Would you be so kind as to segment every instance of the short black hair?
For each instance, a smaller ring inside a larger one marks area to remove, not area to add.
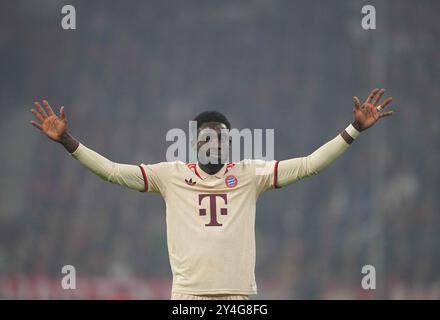
[[[227,119],[223,114],[217,111],[204,111],[196,116],[193,120],[193,121],[197,121],[197,130],[201,127],[203,123],[212,122],[217,122],[225,124],[230,131],[231,127],[230,123]]]

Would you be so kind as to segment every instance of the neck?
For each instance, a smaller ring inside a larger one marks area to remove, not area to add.
[[[225,165],[221,163],[215,164],[207,163],[209,164],[203,164],[199,163],[199,167],[205,172],[211,175],[213,175],[220,171],[223,167]]]

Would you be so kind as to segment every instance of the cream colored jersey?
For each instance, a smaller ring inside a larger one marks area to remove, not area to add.
[[[229,163],[215,175],[209,175],[199,168],[198,164],[188,164],[181,162],[166,162],[150,165],[141,165],[145,183],[145,190],[161,194],[166,203],[166,217],[168,248],[173,278],[173,292],[196,294],[257,294],[257,289],[254,272],[255,266],[255,215],[257,198],[261,192],[273,188],[276,182],[277,161],[246,160],[236,163]]]
[[[195,164],[186,164],[182,162],[166,162],[149,165],[134,165],[115,163],[81,144],[71,155],[84,166],[106,181],[136,190],[160,193],[166,201],[166,213],[168,248],[173,277],[173,292],[189,294],[240,294],[245,295],[257,293],[254,273],[255,263],[255,215],[257,198],[263,191],[290,184],[319,172],[340,156],[349,146],[340,134],[307,156],[280,161],[244,160],[240,162],[227,164],[222,170],[212,176],[205,173]],[[346,129],[354,139],[360,134],[351,125]]]

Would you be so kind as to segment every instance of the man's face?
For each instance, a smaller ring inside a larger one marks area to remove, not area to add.
[[[217,122],[207,122],[202,124],[198,131],[197,149],[198,161],[203,164],[209,164],[207,163],[216,164],[222,164],[226,163],[229,156],[229,131],[224,123]]]

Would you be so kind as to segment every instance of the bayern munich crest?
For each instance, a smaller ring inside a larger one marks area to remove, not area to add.
[[[225,183],[228,188],[232,188],[236,186],[238,182],[238,180],[235,176],[231,175],[230,175],[225,178]]]

